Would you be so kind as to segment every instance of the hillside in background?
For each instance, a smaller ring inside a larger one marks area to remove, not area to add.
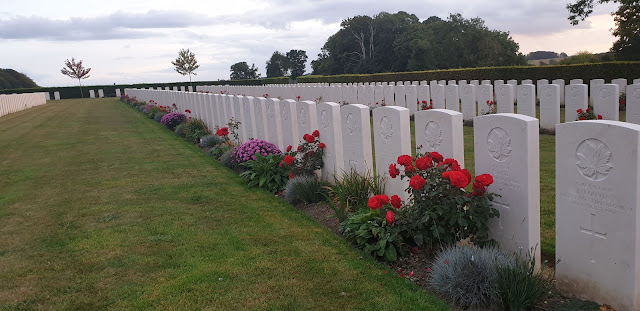
[[[0,68],[0,90],[5,89],[28,88],[39,87],[32,79],[25,75],[12,69],[4,69]]]

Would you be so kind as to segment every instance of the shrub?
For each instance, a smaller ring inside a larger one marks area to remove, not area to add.
[[[185,125],[184,130],[184,134],[183,138],[188,141],[196,144],[199,142],[200,138],[210,133],[208,128],[206,124],[203,120],[199,119],[191,119],[184,123]]]
[[[282,155],[271,154],[264,157],[258,154],[255,161],[250,160],[239,165],[247,170],[239,175],[244,179],[247,180],[250,187],[258,187],[266,190],[272,193],[276,193],[281,191],[287,180],[288,169],[280,165],[282,159]]]
[[[455,159],[444,159],[437,151],[425,155],[419,154],[415,160],[409,155],[398,156],[398,165],[404,167],[402,175],[396,164],[389,165],[389,173],[392,178],[410,178],[407,190],[410,194],[408,201],[405,218],[400,224],[408,237],[417,245],[429,248],[435,245],[451,245],[458,241],[469,238],[475,244],[486,244],[489,240],[487,219],[500,216],[498,210],[492,207],[493,194],[486,192],[486,188],[493,182],[492,175],[486,174],[477,176],[473,185],[473,192],[469,193],[464,190],[472,180],[470,173],[465,169],[461,169],[459,165]]]
[[[219,136],[215,135],[206,135],[201,138],[200,144],[202,148],[209,148],[217,146],[223,143],[224,143],[224,139]]]
[[[361,208],[367,208],[367,202],[371,196],[385,193],[384,192],[384,187],[383,178],[378,175],[374,175],[370,172],[368,172],[363,176],[353,169],[348,172],[343,172],[340,178],[335,175],[333,184],[328,186],[330,191],[330,195],[335,198],[342,194],[344,195],[347,205],[354,211]]]
[[[173,130],[179,125],[186,121],[187,119],[186,115],[183,114],[178,112],[171,112],[162,117],[161,122],[164,126],[171,130]]]
[[[154,116],[154,120],[157,122],[161,122],[162,118],[167,114],[163,112],[157,112]]]
[[[185,133],[185,131],[186,125],[184,123],[177,126],[176,127],[174,131],[178,136],[183,137],[184,137]]]
[[[248,141],[244,143],[239,147],[234,150],[233,157],[234,161],[239,164],[251,160],[256,160],[256,155],[259,154],[263,156],[266,156],[270,154],[276,154],[281,155],[282,153],[275,145],[269,142],[262,140],[258,139],[254,139]]]
[[[228,148],[220,157],[220,162],[227,167],[233,170],[237,169],[237,164],[233,160],[232,155],[234,150],[232,148]]]
[[[497,281],[497,267],[509,265],[514,261],[513,257],[506,254],[496,247],[477,248],[470,246],[449,246],[437,254],[431,268],[431,277],[428,282],[433,289],[461,308],[478,307],[485,307],[495,302],[498,296],[496,285]]]
[[[291,171],[290,177],[306,175],[306,176],[315,175],[315,171],[323,167],[323,162],[322,158],[324,153],[325,144],[320,142],[319,137],[319,131],[315,130],[312,134],[304,134],[303,141],[297,148],[298,149],[292,152],[292,146],[288,146],[286,150],[284,161],[287,167],[289,167]]]
[[[222,155],[228,151],[233,149],[233,147],[232,143],[228,142],[224,142],[224,143],[218,145],[212,148],[211,149],[209,153],[211,156],[219,160],[221,160]]]
[[[284,196],[286,201],[291,204],[296,204],[302,202],[309,204],[317,203],[325,200],[325,196],[327,192],[327,182],[318,180],[315,176],[297,176],[288,181],[284,189]]]
[[[552,276],[548,273],[546,277],[544,273],[535,271],[535,247],[528,252],[526,256],[517,256],[513,263],[500,265],[497,268],[497,274],[496,283],[499,297],[504,310],[516,311],[517,310],[529,310],[543,299],[552,287]]]
[[[352,242],[360,249],[373,256],[382,258],[387,261],[396,261],[399,254],[403,255],[405,252],[405,244],[401,233],[401,228],[395,224],[397,215],[401,216],[402,212],[400,198],[396,196],[390,198],[383,194],[372,197],[368,203],[370,209],[361,211],[351,215],[343,222],[340,225],[340,231],[348,241]]]

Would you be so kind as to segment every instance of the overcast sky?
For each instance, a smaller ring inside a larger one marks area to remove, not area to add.
[[[86,85],[132,83],[189,81],[176,72],[170,62],[176,58],[180,48],[188,48],[195,53],[200,66],[194,80],[208,80],[229,79],[230,65],[242,61],[255,64],[265,77],[265,64],[275,49],[284,52],[294,49],[306,50],[310,61],[314,60],[328,37],[338,31],[341,20],[357,15],[373,15],[383,11],[392,13],[403,11],[414,14],[422,20],[435,15],[444,19],[451,13],[461,13],[464,18],[481,17],[490,29],[508,31],[519,45],[522,53],[540,50],[548,50],[573,54],[579,51],[606,52],[615,40],[610,31],[614,26],[613,17],[609,14],[617,8],[611,4],[597,6],[593,15],[578,26],[571,26],[567,20],[566,2],[561,0],[416,0],[400,1],[378,0],[296,0],[172,1],[156,0],[66,1],[29,0],[13,1],[3,0],[0,9],[0,68],[11,68],[26,74],[41,86],[68,86],[78,83],[60,73],[65,59],[73,57],[84,61],[85,66],[92,68],[91,77],[82,83]]]

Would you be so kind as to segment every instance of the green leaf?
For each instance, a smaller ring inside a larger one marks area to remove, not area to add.
[[[384,253],[384,259],[391,262],[395,262],[397,259],[397,253],[396,249],[393,244],[388,244],[385,252]]]

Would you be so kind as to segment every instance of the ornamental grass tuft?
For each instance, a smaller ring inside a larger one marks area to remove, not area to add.
[[[284,196],[286,201],[291,204],[303,203],[310,204],[321,202],[326,199],[326,194],[328,191],[328,182],[319,180],[314,176],[297,176],[288,181],[284,190]]]

